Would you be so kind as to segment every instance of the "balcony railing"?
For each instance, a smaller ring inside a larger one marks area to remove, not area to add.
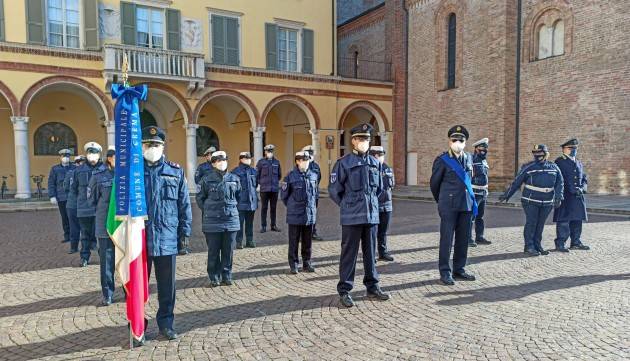
[[[391,63],[364,60],[360,60],[355,58],[338,58],[338,72],[339,76],[347,78],[353,78],[366,80],[385,81],[391,81],[392,77],[391,72]]]
[[[122,70],[123,58],[123,54],[127,54],[128,64],[128,72],[130,77],[167,80],[184,81],[189,83],[188,87],[190,92],[203,88],[205,81],[205,67],[203,54],[187,53],[176,51],[138,47],[109,44],[104,45],[104,69],[108,83],[114,80],[114,76],[120,76]]]

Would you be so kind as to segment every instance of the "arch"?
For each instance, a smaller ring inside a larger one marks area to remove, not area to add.
[[[78,154],[77,136],[73,129],[69,126],[60,122],[46,122],[38,127],[35,131],[33,136],[34,154],[36,156],[57,156],[59,150],[66,148],[73,150],[73,154]]]
[[[284,94],[286,95],[281,95],[271,100],[268,104],[263,112],[262,116],[259,121],[259,126],[264,127],[266,122],[267,117],[273,107],[282,102],[288,102],[294,104],[304,112],[309,122],[311,129],[320,129],[320,119],[315,109],[312,104],[305,99],[296,95]]]
[[[384,132],[391,131],[388,120],[383,110],[379,106],[372,102],[368,101],[357,101],[352,103],[345,108],[340,117],[338,123],[338,129],[343,129],[343,125],[346,119],[352,110],[359,108],[363,108],[369,111],[375,118],[379,127],[379,132]]]
[[[22,116],[27,116],[30,103],[39,92],[50,86],[58,84],[67,84],[78,87],[93,96],[93,97],[99,104],[105,117],[105,121],[113,120],[113,106],[109,98],[99,89],[94,85],[82,79],[68,76],[52,76],[40,80],[31,86],[24,94],[20,103],[20,110],[19,114]]]
[[[193,114],[193,119],[194,123],[198,124],[200,114],[204,106],[213,99],[220,97],[227,97],[235,101],[241,105],[250,118],[251,125],[255,128],[259,121],[259,113],[255,105],[248,97],[237,91],[226,89],[221,89],[212,91],[204,95],[199,101],[195,107]]]
[[[574,18],[572,9],[566,0],[544,0],[532,7],[524,21],[523,42],[523,51],[522,58],[523,62],[530,62],[538,60],[538,32],[543,24],[553,28],[558,21],[562,19],[564,27],[564,34],[563,55],[569,55],[572,51]]]
[[[149,91],[153,90],[157,91],[166,96],[174,102],[181,112],[184,119],[184,124],[190,124],[192,120],[192,112],[191,108],[189,104],[184,97],[176,90],[170,86],[165,84],[152,82],[142,82],[133,85],[147,85]]]
[[[11,90],[1,81],[0,82],[0,94],[2,94],[9,104],[9,105],[11,109],[11,115],[15,116],[19,114],[18,112],[20,111],[19,102],[17,98]]]

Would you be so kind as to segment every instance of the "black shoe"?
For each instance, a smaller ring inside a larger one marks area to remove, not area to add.
[[[188,248],[184,248],[180,250],[179,249],[178,254],[183,256],[185,255],[188,255],[190,252]]]
[[[537,250],[533,249],[526,249],[524,253],[525,253],[529,256],[535,257],[536,256],[540,256],[540,254]]]
[[[136,340],[135,337],[132,342],[132,346],[133,348],[140,347],[145,345],[145,339],[144,334],[140,340]]]
[[[477,247],[477,243],[473,241],[472,241],[468,243],[468,247]]]
[[[291,274],[295,275],[299,273],[299,271],[297,267],[291,267],[290,272]]]
[[[262,226],[260,232],[260,233],[264,233],[268,230],[266,230],[266,226]]]
[[[568,253],[569,251],[570,250],[564,247],[556,247],[555,250],[557,252]]]
[[[280,230],[277,226],[272,226],[271,229],[271,231],[276,232],[281,232],[281,228]]]
[[[210,281],[209,285],[207,285],[211,288],[219,287],[220,285],[221,284],[217,281]]]
[[[68,252],[68,254],[73,254],[78,252],[78,249],[70,249]]]
[[[444,285],[451,286],[455,284],[455,282],[451,275],[440,276],[440,282]]]
[[[570,249],[575,250],[590,250],[590,247],[580,243],[580,244],[570,246]]]
[[[65,240],[65,239],[61,241],[61,243],[65,243],[69,242],[69,240]]]
[[[350,308],[354,306],[354,302],[352,298],[349,294],[345,294],[340,296],[340,304],[347,308]]]
[[[367,298],[382,301],[386,301],[390,299],[392,297],[387,293],[383,292],[380,288],[375,289],[377,290],[367,292]]]
[[[309,264],[305,264],[302,269],[303,273],[304,272],[312,273],[315,272],[315,268],[311,265]]]
[[[244,248],[242,243],[237,243],[236,248],[237,249],[242,249]]]
[[[463,273],[454,273],[453,275],[453,279],[464,281],[475,281],[476,279],[477,278],[473,275],[466,272],[461,272]]]
[[[387,253],[383,255],[378,257],[378,260],[382,261],[386,261],[390,262],[394,261],[394,258],[389,254]]]
[[[244,246],[247,248],[256,248],[256,244],[254,243],[248,243]]]
[[[540,249],[539,252],[541,255],[548,255],[549,253],[549,251],[542,249]]]
[[[80,267],[87,267],[88,264],[88,260],[83,259],[82,258]]]
[[[477,244],[482,245],[489,245],[493,243],[482,237],[476,240],[476,242]]]
[[[233,284],[233,282],[229,279],[225,280],[224,279],[221,283],[221,285],[228,286],[232,286]]]
[[[322,241],[323,239],[322,237],[317,234],[313,234],[312,236],[312,240],[318,241]]]
[[[101,301],[101,305],[104,306],[110,306],[113,302],[111,297],[103,297]]]
[[[165,328],[159,330],[160,335],[164,336],[166,338],[169,340],[174,340],[178,338],[179,336],[173,329]]]

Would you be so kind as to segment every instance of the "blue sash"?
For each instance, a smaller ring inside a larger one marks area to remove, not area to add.
[[[456,159],[449,157],[448,153],[444,153],[440,158],[455,172],[458,177],[464,184],[473,203],[473,215],[476,217],[478,213],[478,205],[475,198],[472,187],[471,179],[468,173],[464,169],[460,163]]]

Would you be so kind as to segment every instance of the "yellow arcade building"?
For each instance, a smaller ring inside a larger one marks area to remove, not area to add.
[[[191,184],[196,167],[203,159],[202,152],[212,144],[228,153],[230,168],[237,165],[239,152],[249,151],[260,160],[264,144],[274,144],[285,174],[293,165],[293,153],[310,143],[314,146],[316,160],[321,164],[325,188],[330,168],[350,143],[347,130],[360,122],[369,122],[376,128],[374,142],[392,150],[392,85],[390,73],[362,80],[356,74],[378,74],[365,69],[347,78],[337,74],[336,0],[138,0],[134,1],[92,0],[0,0],[0,176],[6,177],[9,192],[17,198],[29,198],[35,188],[34,176],[44,175],[45,186],[50,167],[58,162],[58,150],[68,148],[81,155],[85,142],[96,141],[105,148],[114,143],[113,102],[109,94],[110,85],[120,81],[123,55],[128,55],[130,84],[148,84],[148,100],[140,105],[142,126],[157,125],[167,133],[166,158],[182,165]],[[395,162],[389,151],[388,164]]]

